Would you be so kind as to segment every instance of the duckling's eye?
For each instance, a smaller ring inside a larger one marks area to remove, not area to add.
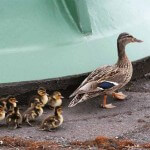
[[[8,100],[12,102],[14,100],[11,98]]]

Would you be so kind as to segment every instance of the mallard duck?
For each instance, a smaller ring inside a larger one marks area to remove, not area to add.
[[[13,128],[14,129],[22,127],[20,126],[22,123],[22,116],[20,112],[18,107],[15,107],[10,110],[9,111],[7,114],[6,119],[6,123],[8,126],[9,127]]]
[[[39,102],[36,102],[24,112],[23,117],[23,122],[24,120],[27,124],[28,122],[28,125],[32,126],[33,125],[29,122],[35,120],[36,118],[41,116],[43,114],[43,110],[42,106],[43,108],[43,103]]]
[[[48,101],[48,94],[46,93],[46,89],[43,87],[39,87],[37,91],[37,95],[34,95],[34,96],[30,98],[29,103],[30,101],[30,106],[31,106],[36,102],[42,102],[44,107],[47,103]]]
[[[17,102],[18,102],[14,96],[11,95],[7,97],[7,102],[6,107],[7,105],[7,110],[9,110],[15,107],[17,107]]]
[[[111,95],[116,98],[119,99],[125,99],[126,95],[125,95],[121,92],[118,93],[114,91],[116,91],[118,90],[127,84],[130,80],[132,76],[133,68],[132,70],[132,65],[127,56],[125,52],[125,47],[128,43],[137,42],[142,42],[141,40],[137,39],[131,35],[127,33],[121,33],[118,38],[117,40],[118,56],[118,60],[116,64],[111,66],[106,66],[100,67],[98,68],[89,75],[73,93],[70,97],[74,97],[72,101],[70,102],[69,107],[72,107],[78,104],[79,103],[91,98],[101,95],[104,95],[104,98],[102,106],[104,108],[112,108],[116,107],[111,104],[107,104],[106,99],[107,101],[107,95]]]
[[[53,94],[49,96],[48,104],[51,108],[55,108],[55,107],[63,105],[62,104],[62,98],[64,98],[61,94],[60,92],[56,91],[54,92],[53,93]]]
[[[53,115],[48,116],[42,123],[41,128],[40,126],[40,130],[46,130],[50,131],[57,128],[63,123],[62,108],[60,107],[56,107],[55,110],[55,114]]]
[[[5,107],[0,106],[0,120],[1,122],[4,118],[5,119],[6,114]]]

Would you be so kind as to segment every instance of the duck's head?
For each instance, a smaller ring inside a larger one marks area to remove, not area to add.
[[[139,42],[143,42],[143,41],[138,39],[134,37],[128,33],[124,32],[125,33],[121,33],[118,37],[117,42],[119,44],[125,45],[124,46],[128,44],[128,43]]]
[[[39,87],[37,91],[37,93],[41,96],[43,96],[47,94],[46,91],[47,90],[43,87]]]
[[[55,114],[57,114],[61,115],[63,111],[62,112],[62,107],[58,106],[55,108]]]
[[[60,92],[56,91],[53,93],[53,98],[57,100],[60,99],[64,98]]]
[[[36,102],[35,101],[34,106],[36,109],[41,109],[43,107],[43,103],[41,102]]]
[[[15,108],[16,106],[17,101],[18,102],[14,96],[9,96],[8,98],[8,102],[14,105]]]

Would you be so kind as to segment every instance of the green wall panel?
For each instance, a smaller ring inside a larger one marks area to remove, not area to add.
[[[64,0],[64,5],[66,5],[66,7],[72,18],[78,27],[80,31],[84,34],[91,34],[92,32],[90,20],[88,11],[87,6],[86,0]]]
[[[86,10],[82,10],[83,6],[76,2],[76,9],[81,10],[75,13],[81,18],[78,24],[86,24],[83,14],[87,11],[86,17],[88,16],[89,20],[87,25],[91,28],[93,34],[87,35],[83,34],[75,22],[71,17],[75,17],[68,10],[68,6],[73,7],[73,4],[64,5],[64,2],[60,0],[0,0],[0,76],[0,83],[16,82],[51,78],[77,74],[91,71],[97,67],[102,65],[115,63],[117,58],[116,43],[117,36],[122,32],[129,32],[145,42],[138,44],[131,44],[127,46],[127,53],[132,61],[150,55],[150,44],[149,40],[150,30],[150,20],[149,16],[150,12],[150,2],[146,0],[123,0],[85,0],[86,6]]]

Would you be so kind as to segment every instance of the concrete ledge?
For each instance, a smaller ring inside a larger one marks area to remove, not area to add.
[[[68,89],[66,88],[72,89],[76,88],[84,79],[90,73],[86,73],[77,75],[69,76],[58,78],[48,79],[42,80],[28,81],[22,82],[8,83],[0,84],[0,95],[2,96],[12,94],[16,95],[16,92],[19,96],[19,94],[23,94],[29,92],[34,91],[40,86],[44,86],[48,91],[59,90],[63,90]],[[150,72],[150,65],[149,67],[150,61],[150,56],[149,56],[142,59],[138,60],[134,62],[133,61],[133,66],[134,70],[132,80],[134,80],[142,77],[146,74]]]

